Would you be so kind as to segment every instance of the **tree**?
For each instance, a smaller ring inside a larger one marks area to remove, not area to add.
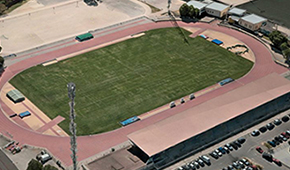
[[[44,170],[59,170],[55,167],[50,165],[46,165],[43,169]]]
[[[189,7],[185,2],[179,9],[180,15],[183,16],[188,16],[189,11]]]
[[[288,44],[287,42],[283,42],[280,46],[280,48],[282,51],[287,49],[288,47],[289,49]]]
[[[27,170],[42,170],[42,164],[36,160],[34,159],[32,159],[28,164]]]
[[[2,67],[4,65],[4,61],[5,61],[3,57],[1,55],[0,58],[0,63]]]
[[[198,8],[195,8],[195,17],[199,17],[199,12],[200,12]]]
[[[283,50],[283,54],[286,60],[289,61],[290,61],[290,48],[286,48],[288,49]]]
[[[189,8],[188,16],[192,18],[195,16],[195,9],[193,5],[190,5]]]
[[[287,38],[286,37],[282,35],[280,31],[274,30],[276,31],[271,32],[269,35],[269,37],[271,41],[274,45],[276,47],[280,48],[281,44],[285,42],[287,42]]]

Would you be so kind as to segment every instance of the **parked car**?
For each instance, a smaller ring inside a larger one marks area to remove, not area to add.
[[[197,161],[197,160],[193,162],[196,168],[199,168],[200,167],[198,162]]]
[[[263,133],[265,133],[267,130],[268,129],[264,126],[263,126],[259,128],[259,131]]]
[[[288,122],[289,121],[289,117],[286,115],[281,118],[283,122]]]
[[[228,165],[228,170],[234,170],[234,167],[232,165]]]
[[[290,131],[288,130],[287,129],[286,134],[288,134],[290,137]]]
[[[274,119],[274,124],[277,126],[281,124],[282,123],[280,119],[276,119],[275,121]]]
[[[257,136],[261,133],[257,130],[254,130],[251,134],[253,136]]]
[[[270,162],[272,162],[273,156],[270,154],[266,152],[263,152],[262,157]]]
[[[279,135],[279,139],[280,137],[283,141],[287,141],[287,138],[282,135]]]
[[[268,123],[266,126],[267,129],[270,130],[274,129],[275,125],[271,124],[273,123]]]
[[[238,138],[237,141],[241,144],[243,144],[246,140],[247,139],[240,137],[242,138]]]
[[[283,141],[281,137],[280,136],[276,136],[274,139],[278,141],[280,142],[278,143],[283,143]]]
[[[224,149],[226,152],[227,153],[231,152],[230,151],[227,147],[224,147]]]
[[[218,150],[223,154],[227,153],[226,152],[223,147],[219,147]]]
[[[222,154],[217,148],[215,151],[218,155],[220,158],[222,155]]]
[[[281,135],[288,139],[289,139],[289,135],[285,132],[282,132]]]
[[[280,145],[280,142],[274,139],[271,141],[274,142],[276,145]]]
[[[235,169],[240,169],[240,167],[238,163],[237,162],[233,162],[233,164],[232,164]]]
[[[226,147],[231,151],[233,151],[234,148],[233,148],[229,143],[224,146]]]
[[[205,166],[204,162],[200,159],[197,160],[200,166],[203,167]]]
[[[264,152],[262,148],[258,146],[257,145],[256,149],[259,153],[263,153]]]
[[[273,158],[272,160],[276,165],[281,166],[282,166],[281,160],[280,162],[278,159]]]
[[[241,147],[241,145],[238,141],[234,141],[235,144],[239,147]]]
[[[196,168],[194,164],[192,163],[190,163],[189,166],[191,169],[192,170],[196,170]]]
[[[271,141],[267,141],[267,143],[271,145],[272,147],[276,147],[276,144],[275,143]]]
[[[230,143],[232,147],[236,150],[238,149],[238,146],[233,142],[231,143]]]
[[[244,158],[240,160],[247,166],[251,165],[250,164],[250,162],[246,159]]]
[[[244,168],[245,166],[243,162],[241,161],[237,161],[238,164],[240,168]]]
[[[219,157],[217,153],[215,152],[211,152],[209,155],[216,159],[220,158]]]

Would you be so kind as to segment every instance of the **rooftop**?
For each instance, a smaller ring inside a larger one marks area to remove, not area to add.
[[[267,21],[268,20],[264,18],[254,14],[250,14],[250,15],[245,16],[241,18],[241,19],[253,24],[257,24],[258,23]]]
[[[222,11],[229,7],[230,6],[222,4],[220,3],[214,2],[205,7],[207,8],[216,10],[221,11]]]
[[[268,102],[286,93],[290,92],[290,81],[282,77],[275,73],[269,75],[226,93],[182,112],[128,135],[128,138],[133,142],[149,156],[152,156],[179,143],[216,126],[240,115],[258,106]],[[238,83],[237,81],[232,83]]]
[[[194,7],[195,8],[201,9],[206,7],[207,5],[207,4],[197,1],[192,0],[188,2],[187,1],[187,5],[190,5],[188,6],[193,5]]]
[[[228,11],[228,14],[232,14],[240,16],[244,15],[244,14],[246,11],[247,10],[236,8],[235,7],[231,9]]]

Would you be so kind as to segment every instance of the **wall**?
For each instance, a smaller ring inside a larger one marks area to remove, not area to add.
[[[273,116],[285,110],[290,108],[290,93],[281,96],[252,110],[221,124],[209,130],[197,135],[170,148],[150,158],[154,160],[155,164],[152,163],[140,169],[153,169],[157,167],[159,168],[163,168],[172,164],[208,147],[240,132],[251,127],[256,124]]]
[[[206,8],[205,10],[207,14],[217,17],[219,17],[220,19],[221,15],[220,11],[215,10]]]
[[[226,15],[226,14],[229,9],[229,7],[221,11],[216,10],[207,8],[205,8],[206,13],[208,14],[216,17],[221,18]]]
[[[240,18],[239,23],[240,25],[248,29],[253,31],[257,30],[261,27],[262,23],[261,21],[261,23],[253,24],[248,22],[241,19]]]

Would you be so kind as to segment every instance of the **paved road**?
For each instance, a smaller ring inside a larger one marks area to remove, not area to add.
[[[0,170],[18,170],[14,164],[12,162],[6,155],[2,150],[1,148],[0,150]]]
[[[158,114],[137,122],[133,124],[110,132],[89,136],[82,136],[77,138],[78,146],[78,160],[83,160],[126,141],[127,141],[127,135],[137,130],[141,129],[194,106],[239,87],[252,81],[274,72],[279,74],[287,71],[288,70],[276,64],[272,61],[271,54],[266,47],[256,40],[237,31],[222,27],[200,23],[186,23],[178,22],[179,26],[195,27],[223,32],[236,38],[243,42],[251,48],[256,57],[256,62],[250,73],[231,84],[208,93],[195,99],[195,100],[173,109],[167,110]],[[172,22],[161,22],[155,23],[151,22],[138,25],[132,25],[128,28],[107,34],[82,43],[78,43],[68,46],[33,57],[25,59],[9,66],[3,75],[0,81],[0,88],[15,75],[28,68],[52,59],[69,54],[105,43],[127,36],[148,30],[167,27],[173,27]],[[71,152],[69,148],[69,137],[61,137],[44,135],[19,126],[8,119],[4,114],[10,109],[0,100],[1,108],[2,106],[0,117],[0,132],[4,134],[9,133],[17,141],[35,146],[45,147],[64,163],[66,165],[72,165],[70,156]]]

